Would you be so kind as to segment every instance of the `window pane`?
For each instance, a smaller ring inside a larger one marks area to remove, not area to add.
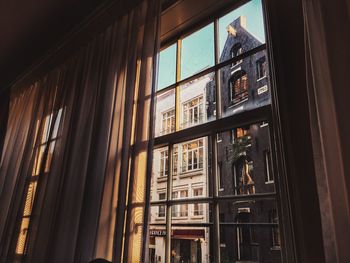
[[[208,166],[208,146],[207,138],[203,137],[195,140],[188,141],[174,145],[174,154],[173,158],[174,168],[175,171],[173,177],[172,186],[173,198],[187,199],[188,198],[198,198],[198,196],[194,196],[194,190],[201,188],[201,197],[207,197],[210,191],[209,187],[208,174],[209,171]]]
[[[220,225],[220,252],[221,262],[266,262],[277,263],[282,262],[281,255],[281,250],[280,246],[274,246],[273,240],[274,232],[278,231],[278,226],[255,226],[243,224],[239,226]],[[249,215],[241,215],[240,221],[244,222],[249,220]]]
[[[195,202],[193,203],[184,203],[172,205],[172,223],[182,224],[193,223],[207,223],[212,222],[212,208],[210,204],[203,202]],[[173,200],[179,199],[181,198],[173,198]]]
[[[253,55],[241,60],[236,63],[225,66],[220,69],[221,97],[222,113],[223,117],[264,106],[271,103],[270,86],[269,76],[267,64],[267,52],[264,50]]]
[[[157,95],[156,102],[156,108],[155,133],[155,137],[159,136],[174,132],[175,130],[175,91],[173,88],[172,90],[166,91],[161,93]]]
[[[171,253],[171,262],[181,263],[182,262],[198,262],[205,263],[214,262],[211,256],[210,228],[206,227],[172,226]]]
[[[149,262],[152,263],[165,262],[165,254],[166,234],[166,227],[164,226],[152,226],[151,224],[149,232]]]
[[[266,153],[270,148],[268,123],[260,123],[232,129],[220,134],[221,140],[217,142],[218,153],[218,166],[219,196],[228,195],[238,195],[274,192],[274,185],[271,166],[271,159],[268,160],[269,166],[266,166]],[[269,176],[270,180],[267,180],[267,168],[270,174]]]
[[[240,223],[240,216],[245,215],[249,216],[249,223],[272,223],[271,217],[271,213],[276,210],[276,202],[273,197],[272,199],[263,199],[259,200],[251,199],[236,201],[219,201],[219,213],[220,223]],[[278,223],[278,218],[275,222]],[[277,212],[275,216],[277,219]]]
[[[207,26],[201,29],[190,35],[182,40],[181,55],[181,79],[184,79],[193,75],[205,69],[214,65],[214,29],[213,22]]]
[[[154,224],[165,224],[166,222],[166,205],[164,204],[160,204],[158,205],[151,205],[150,208],[150,217],[149,222],[151,225]]]
[[[259,0],[253,0],[224,16],[219,19],[219,42],[220,62],[225,61],[252,49],[264,43],[265,39],[264,25],[261,1]]]
[[[176,75],[176,44],[174,44],[169,47],[161,51],[159,57],[158,83],[157,90],[160,90],[175,83]]]
[[[210,73],[199,78],[184,84],[180,86],[180,129],[182,129],[198,125],[215,119],[216,113],[216,100],[215,77],[214,73]]]
[[[164,148],[159,148],[154,150],[153,153],[153,159],[152,172],[151,185],[150,200],[153,201],[157,201],[166,200],[166,195],[167,191],[166,191],[168,171],[168,147],[162,147]]]

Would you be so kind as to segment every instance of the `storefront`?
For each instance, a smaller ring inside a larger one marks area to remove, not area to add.
[[[171,263],[197,263],[208,262],[209,254],[209,244],[208,242],[209,238],[206,229],[201,228],[201,229],[172,229],[171,256]],[[164,262],[165,256],[165,248],[166,230],[162,229],[150,229],[150,241],[149,245],[150,261],[152,263]]]

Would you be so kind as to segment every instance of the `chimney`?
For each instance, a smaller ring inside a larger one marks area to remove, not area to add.
[[[240,27],[246,29],[246,18],[245,16],[241,16],[236,19],[230,24],[226,27],[227,32],[234,37],[236,37],[237,33],[237,29]]]

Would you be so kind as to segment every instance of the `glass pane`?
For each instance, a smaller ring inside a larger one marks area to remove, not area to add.
[[[181,79],[184,79],[193,75],[205,69],[214,65],[214,29],[213,22],[205,27],[195,32],[182,40],[181,55]]]
[[[166,205],[164,204],[161,204],[157,205],[151,205],[150,208],[150,219],[149,223],[152,224],[165,224],[166,222]]]
[[[216,119],[216,102],[215,75],[214,73],[210,73],[199,78],[184,84],[180,86],[180,129],[182,129],[190,127]]]
[[[176,44],[174,44],[169,47],[161,51],[159,57],[158,83],[157,90],[160,90],[175,83],[176,77]]]
[[[35,197],[37,186],[37,182],[35,181],[36,182],[31,182],[29,185],[25,201],[23,216],[29,216],[32,214],[32,210]]]
[[[205,197],[209,196],[209,179],[208,172],[209,174],[208,163],[209,165],[208,156],[208,141],[206,136],[195,140],[188,141],[174,145],[174,152],[173,156],[174,170],[172,185],[172,199],[177,199],[197,198],[196,194]]]
[[[159,148],[154,150],[153,153],[153,161],[152,172],[151,185],[150,200],[153,201],[159,201],[166,200],[166,193],[168,170],[168,147],[162,147],[164,148]]]
[[[220,252],[221,262],[266,262],[277,263],[282,262],[281,255],[281,249],[279,241],[279,230],[278,226],[261,226],[243,225],[237,226],[220,225]],[[249,216],[246,215],[241,218],[242,222],[249,220]]]
[[[253,0],[220,18],[219,21],[219,57],[221,62],[225,61],[243,53],[260,45],[265,43],[265,39],[264,24],[261,1],[259,0]]]
[[[174,132],[175,130],[175,91],[173,88],[172,90],[166,91],[161,93],[157,95],[156,101],[155,132],[155,137],[159,136]]]
[[[270,144],[268,123],[261,123],[235,128],[231,130],[220,133],[218,137],[217,146],[218,161],[217,165],[218,169],[218,186],[219,196],[230,195],[239,195],[274,192],[274,185],[272,165],[270,150]]]
[[[175,224],[202,223],[207,223],[212,222],[212,207],[210,204],[203,202],[196,202],[194,203],[187,203],[172,205],[171,210],[172,208],[172,223]],[[174,201],[175,200],[180,198],[175,198],[173,197]],[[173,195],[174,197],[174,193],[173,191]]]
[[[22,218],[20,230],[17,242],[16,249],[16,254],[25,254],[25,249],[26,241],[28,230],[30,219],[31,218],[25,217],[27,218]]]
[[[164,226],[152,226],[151,224],[150,228],[149,237],[149,261],[150,263],[154,263],[165,262],[166,232],[166,227]]]
[[[177,263],[188,262],[198,262],[205,263],[214,262],[210,252],[211,251],[210,232],[210,228],[208,227],[173,226],[172,228],[171,251],[171,262]]]
[[[254,109],[271,103],[269,73],[267,63],[267,52],[264,50],[253,55],[234,63],[228,65],[220,69],[221,96],[222,112],[223,117],[231,115],[248,110]]]
[[[272,211],[276,211],[276,200],[272,199],[257,200],[249,199],[251,200],[235,201],[219,201],[219,213],[220,223],[239,223],[241,216],[245,216],[245,215],[249,216],[249,223],[270,223],[271,215]]]

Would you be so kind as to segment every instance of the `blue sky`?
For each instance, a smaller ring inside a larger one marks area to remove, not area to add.
[[[181,71],[181,78],[183,79],[192,75],[206,68],[214,65],[214,31],[213,24],[209,24],[183,39],[181,52],[182,56]],[[247,30],[255,36],[262,42],[265,42],[264,27],[261,0],[254,0],[227,14],[219,19],[219,48],[221,53],[225,43],[227,36],[226,26],[241,15],[246,16],[247,20]],[[161,52],[160,55],[158,81],[158,90],[174,83],[175,81],[176,67],[176,43]]]

